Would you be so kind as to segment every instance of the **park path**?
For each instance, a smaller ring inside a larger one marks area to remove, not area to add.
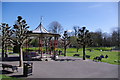
[[[66,57],[67,59],[71,58],[69,59],[75,59],[75,61],[69,60],[68,62],[67,60],[63,61],[30,61],[33,62],[33,75],[27,77],[30,78],[118,78],[118,65],[116,65],[100,62],[93,62],[92,60],[88,60],[88,59],[84,61],[80,58]],[[16,72],[11,74],[7,74],[8,76],[12,76],[23,77],[20,75],[23,75],[23,68],[19,68],[19,72]],[[19,62],[17,61],[11,61],[7,62],[2,62],[5,63],[6,63],[14,65],[18,65]]]

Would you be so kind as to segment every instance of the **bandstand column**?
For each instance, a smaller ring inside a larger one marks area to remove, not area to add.
[[[47,41],[48,38],[46,36],[45,41],[46,53],[48,52],[48,39]]]
[[[54,60],[56,60],[56,51],[58,46],[58,42],[56,41],[58,41],[58,37],[55,36],[54,39]]]
[[[52,41],[51,42],[52,37],[50,37],[49,40],[49,46],[50,50],[49,48],[49,53],[51,56],[51,53]]]
[[[39,36],[39,54],[41,54],[41,59],[42,57],[42,37]]]

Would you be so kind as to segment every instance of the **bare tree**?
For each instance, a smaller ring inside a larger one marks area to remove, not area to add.
[[[92,46],[97,47],[99,47],[103,45],[103,37],[102,32],[98,32],[100,31],[96,32],[90,32],[93,42]]]
[[[102,41],[103,43],[102,39],[103,41],[102,31],[100,30],[96,32],[96,38],[97,46],[100,46],[98,47],[103,46],[103,45]]]
[[[63,30],[63,28],[59,22],[55,21],[54,21],[50,23],[49,26],[49,31],[53,33],[61,34]]]
[[[1,27],[2,31],[2,58],[7,57],[8,51],[8,45],[11,44],[11,38],[12,32],[10,28],[12,27],[9,27],[9,25],[5,23],[2,23]]]
[[[73,26],[74,31],[74,35],[77,36],[78,34],[79,26]]]
[[[64,31],[63,37],[62,38],[64,49],[64,56],[66,56],[66,51],[67,47],[70,43],[70,38],[67,33],[67,31]]]
[[[0,47],[1,49],[2,43],[2,33],[0,33]],[[1,32],[1,26],[0,28],[0,32]]]
[[[120,29],[119,28],[114,30],[113,30],[111,38],[112,38],[112,46],[118,46],[119,48],[120,44],[120,40],[119,42],[120,36],[119,37],[120,33]]]
[[[77,43],[77,37],[79,32],[79,28],[81,27],[78,26],[73,26],[74,31],[74,35],[75,37],[74,36],[75,40],[74,42],[78,53],[79,47],[80,49],[80,44]]]
[[[91,37],[89,33],[89,30],[86,29],[86,27],[82,27],[82,29],[79,29],[78,37],[77,41],[79,45],[80,43],[83,47],[83,60],[85,60],[85,47],[90,44],[92,43],[92,41]]]
[[[102,45],[105,47],[110,47],[112,43],[112,40],[110,34],[106,33],[102,33],[103,40],[102,41]]]
[[[19,66],[22,67],[23,65],[23,49],[22,51],[23,45],[27,37],[26,33],[27,33],[29,26],[27,26],[26,21],[21,18],[23,17],[20,16],[16,17],[18,18],[15,25],[13,25],[14,27],[14,32],[16,39],[17,43],[20,47],[20,62]]]

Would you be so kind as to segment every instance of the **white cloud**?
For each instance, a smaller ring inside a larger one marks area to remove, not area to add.
[[[67,30],[67,32],[73,32],[73,30]]]

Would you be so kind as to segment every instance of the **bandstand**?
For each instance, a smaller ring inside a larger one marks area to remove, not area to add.
[[[43,53],[46,53],[53,56],[53,60],[57,59],[56,58],[56,53],[58,45],[58,39],[60,36],[60,34],[58,34],[48,32],[43,26],[41,21],[39,25],[35,30],[29,31],[28,31],[27,35],[27,39],[31,39],[29,38],[34,39],[38,39],[39,43],[39,45],[38,43],[39,49],[37,50],[38,52],[39,55],[40,53],[40,58],[43,58]],[[27,42],[26,47],[29,47],[29,43],[28,44]],[[43,51],[43,46],[45,49],[45,51]]]

